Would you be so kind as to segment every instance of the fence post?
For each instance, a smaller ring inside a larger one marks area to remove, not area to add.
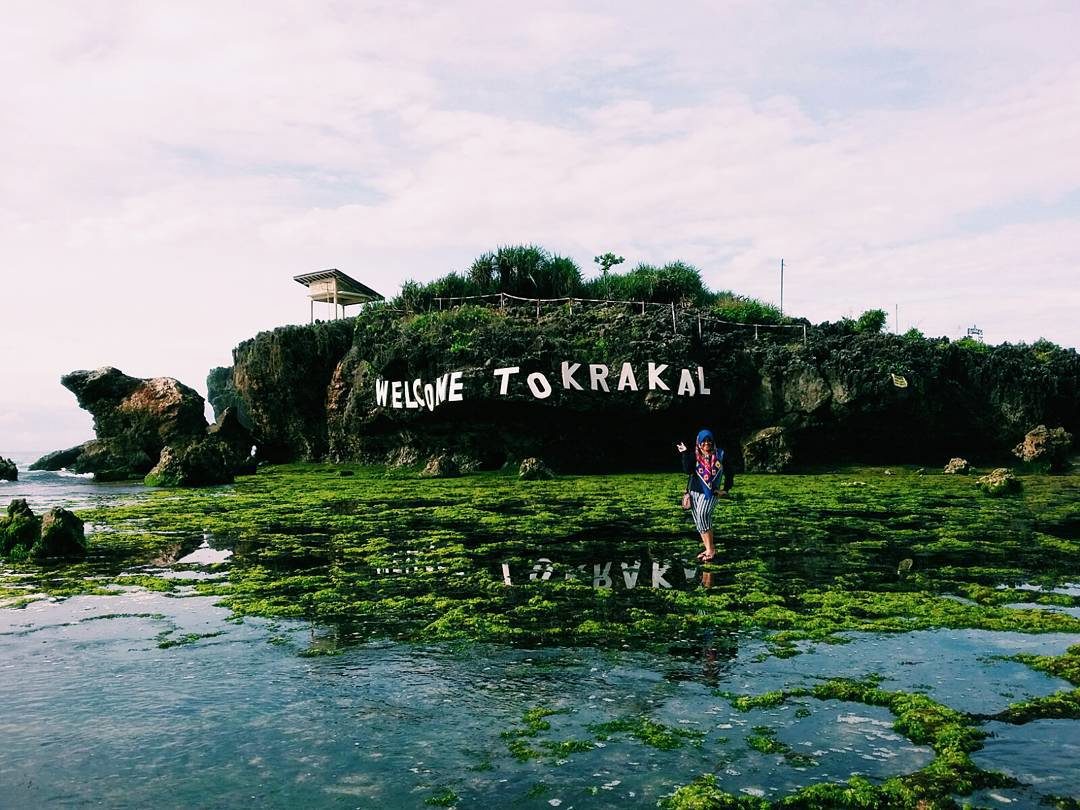
[[[803,337],[803,341],[805,345],[807,342],[807,331],[806,326],[804,323],[802,326]]]
[[[540,320],[540,315],[541,303],[540,299],[538,297],[536,304],[536,314],[537,324]]]
[[[755,340],[757,340],[759,336],[758,335],[758,325],[754,323],[754,332]]]
[[[571,318],[573,314],[573,300],[575,300],[571,297],[568,302],[569,306],[569,314]]]
[[[674,302],[671,302],[671,309],[673,329],[673,333],[677,333],[676,318],[676,314]]]
[[[697,329],[699,340],[702,338],[702,326],[700,312],[697,315]]]
[[[644,315],[645,313],[645,308],[646,304],[643,300],[641,303],[641,314]]]
[[[499,296],[500,308],[501,309],[505,310],[505,294],[500,292]]]

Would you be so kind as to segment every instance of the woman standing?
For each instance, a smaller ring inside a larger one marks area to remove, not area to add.
[[[712,526],[712,512],[717,498],[727,496],[733,482],[733,472],[723,464],[724,451],[716,448],[715,440],[711,431],[704,429],[698,433],[695,450],[691,453],[682,441],[675,446],[682,455],[683,469],[688,476],[687,492],[690,497],[690,508],[696,528],[700,533],[705,549],[696,558],[702,562],[711,562],[716,556]]]

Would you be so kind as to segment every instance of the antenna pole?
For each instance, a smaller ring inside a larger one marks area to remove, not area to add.
[[[780,315],[783,316],[783,297],[784,275],[784,260],[782,257],[780,267]]]

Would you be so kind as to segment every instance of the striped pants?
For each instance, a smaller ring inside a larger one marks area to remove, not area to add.
[[[712,525],[712,514],[716,499],[715,497],[710,497],[703,493],[695,491],[691,491],[691,512],[696,529],[700,534],[709,531]]]

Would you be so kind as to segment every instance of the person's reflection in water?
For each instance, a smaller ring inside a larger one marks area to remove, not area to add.
[[[704,682],[714,687],[719,681],[718,648],[715,628],[707,627],[703,634],[702,673]],[[710,589],[713,584],[713,572],[702,570],[701,575],[701,584],[703,588]]]

